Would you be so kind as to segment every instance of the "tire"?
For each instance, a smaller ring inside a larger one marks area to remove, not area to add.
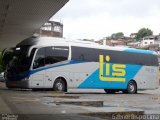
[[[116,91],[114,90],[104,89],[104,91],[108,94],[115,94]]]
[[[127,88],[124,92],[124,93],[133,94],[137,93],[137,86],[135,81],[129,81],[129,84],[128,82]]]
[[[57,78],[54,83],[53,88],[54,91],[61,92],[67,92],[67,86],[64,79],[60,78]]]

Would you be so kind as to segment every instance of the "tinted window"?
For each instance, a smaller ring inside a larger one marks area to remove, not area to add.
[[[145,65],[150,66],[158,66],[158,60],[156,55],[149,54],[135,53],[119,51],[107,50],[98,49],[90,48],[76,47],[72,46],[72,60],[88,61],[93,62],[99,62],[99,55],[110,56],[110,62],[112,63],[129,64]]]
[[[68,59],[69,52],[69,48],[67,47],[47,47],[46,50],[45,65],[52,64],[59,62],[64,61]]]
[[[63,61],[67,60],[68,58],[69,52],[69,48],[67,47],[46,47],[44,48],[40,48],[37,52],[34,62],[33,67],[34,69],[45,66],[46,65],[48,65]]]
[[[34,70],[36,68],[43,67],[45,64],[45,48],[40,48],[37,52],[36,57],[35,55],[35,59],[33,65]]]
[[[12,72],[12,70],[17,73],[22,72],[29,70],[30,66],[30,59],[27,57],[28,51],[30,47],[31,46],[20,46],[13,49],[15,50],[8,55],[12,58],[8,58],[11,59],[8,65],[8,70],[9,68]]]

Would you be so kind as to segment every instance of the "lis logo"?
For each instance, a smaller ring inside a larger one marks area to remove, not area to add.
[[[126,81],[125,77],[126,73],[126,69],[125,71],[126,65],[124,64],[112,64],[112,65],[108,63],[106,63],[110,61],[110,57],[108,56],[105,57],[105,61],[107,62],[104,62],[104,57],[103,55],[99,55],[99,68],[100,68],[99,72],[99,76],[100,80],[105,81],[111,81],[120,82],[124,82]]]

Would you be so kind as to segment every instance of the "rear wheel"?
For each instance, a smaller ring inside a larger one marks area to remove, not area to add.
[[[124,93],[133,94],[137,93],[137,86],[135,81],[129,81],[129,84],[128,82],[127,88],[124,92]]]
[[[57,78],[55,82],[53,87],[54,91],[62,92],[66,92],[67,90],[67,86],[64,79],[61,78]]]

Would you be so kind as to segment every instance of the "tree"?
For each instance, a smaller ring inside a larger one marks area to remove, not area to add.
[[[148,36],[153,35],[153,34],[152,30],[151,30],[147,28],[141,28],[138,32],[136,38],[138,41],[144,37]]]
[[[125,37],[124,36],[123,32],[118,32],[117,34],[116,32],[116,37],[117,39],[121,38]]]
[[[112,39],[116,40],[122,38],[124,38],[124,36],[123,32],[119,32],[117,33],[113,33],[111,36]]]
[[[3,70],[2,61],[2,55],[0,51],[0,74]]]
[[[114,33],[110,36],[112,37],[110,38],[115,40],[116,38],[116,34]]]
[[[12,60],[13,56],[13,51],[6,51],[4,55],[2,57],[2,52],[0,52],[0,72],[5,71],[6,68],[10,61]],[[9,49],[11,50],[14,48]]]

